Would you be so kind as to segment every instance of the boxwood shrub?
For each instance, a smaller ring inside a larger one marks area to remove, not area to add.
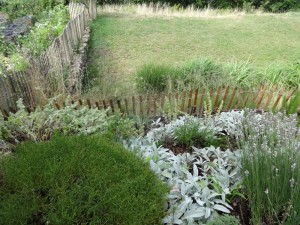
[[[0,161],[0,224],[102,224],[120,224],[125,225],[146,224],[160,224],[164,214],[165,199],[168,188],[160,182],[142,161],[119,145],[106,137],[92,136],[80,136],[68,137],[56,135],[51,141],[43,143],[36,143],[28,142],[17,147],[16,152],[6,157]]]

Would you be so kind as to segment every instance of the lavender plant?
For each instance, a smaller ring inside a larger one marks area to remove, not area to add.
[[[300,131],[297,127],[296,115],[287,116],[284,112],[275,114],[269,113],[264,113],[260,115],[252,111],[246,111],[243,123],[243,133],[239,136],[240,140],[240,145],[243,150],[242,167],[243,184],[245,188],[245,193],[249,201],[253,224],[280,224],[291,225],[300,220],[300,167],[299,163],[300,159]]]

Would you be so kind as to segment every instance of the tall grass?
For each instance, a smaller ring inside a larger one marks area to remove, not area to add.
[[[284,66],[269,66],[267,69],[263,70],[253,65],[249,60],[244,62],[234,62],[226,64],[222,64],[209,58],[198,58],[187,61],[183,65],[176,66],[157,64],[147,64],[137,71],[136,75],[137,79],[136,80],[139,91],[161,91],[171,92],[175,90],[179,91],[201,87],[213,89],[219,86],[224,86],[228,85],[232,86],[249,87],[257,86],[262,83],[278,84],[280,86],[288,88],[294,87],[297,88],[300,86],[300,71],[298,63]]]
[[[148,91],[161,92],[165,91],[167,87],[167,83],[170,78],[171,80],[174,75],[175,70],[168,66],[156,64],[147,64],[144,66],[137,72],[136,77],[137,88],[142,91],[144,90]]]
[[[245,15],[246,13],[250,13],[261,14],[263,11],[247,7],[241,8],[229,9],[222,9],[202,8],[200,9],[193,5],[188,5],[190,6],[184,8],[177,5],[171,6],[167,3],[155,3],[149,2],[151,3],[134,4],[130,3],[124,4],[105,4],[100,7],[98,11],[102,13],[123,13],[139,15],[150,16],[156,16],[179,17],[193,17],[197,18],[214,17],[220,17],[218,18],[227,17],[233,17]]]

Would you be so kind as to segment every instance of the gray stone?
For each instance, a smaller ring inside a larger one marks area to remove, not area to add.
[[[4,38],[5,41],[10,42],[15,40],[21,35],[23,35],[29,32],[30,27],[32,26],[33,20],[33,16],[26,16],[13,20],[13,22],[11,23],[7,23],[7,20],[3,19],[3,23],[4,27],[2,31]],[[1,25],[1,21],[0,19],[0,23]]]

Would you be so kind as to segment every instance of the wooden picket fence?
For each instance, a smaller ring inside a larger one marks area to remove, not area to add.
[[[289,102],[296,90],[295,88],[287,90],[276,85],[265,84],[255,89],[231,87],[230,86],[220,87],[214,90],[200,89],[167,94],[155,95],[144,95],[132,96],[129,98],[113,98],[100,100],[82,99],[73,99],[72,103],[77,104],[76,108],[84,107],[102,109],[109,109],[108,113],[113,114],[117,112],[131,116],[137,116],[143,118],[149,118],[157,116],[161,116],[168,112],[187,113],[193,115],[203,115],[207,109],[211,109],[213,113],[219,111],[237,110],[247,108],[268,111],[280,111],[285,102]],[[65,102],[56,102],[54,106],[58,109],[65,107]],[[1,110],[4,115],[8,115],[7,111]],[[29,113],[35,109],[28,108]]]
[[[70,3],[69,8],[70,17],[71,19],[60,36],[55,39],[51,45],[43,54],[38,57],[29,57],[29,66],[24,72],[14,72],[8,75],[0,77],[0,108],[4,109],[7,111],[13,111],[16,107],[16,101],[20,98],[22,98],[26,106],[33,107],[39,102],[39,98],[47,99],[53,95],[55,95],[68,92],[67,87],[73,85],[66,82],[70,73],[70,69],[73,63],[75,52],[78,45],[87,32],[88,21],[96,18],[97,12],[96,0],[88,0],[86,5],[75,3]],[[78,86],[81,82],[77,82]]]

